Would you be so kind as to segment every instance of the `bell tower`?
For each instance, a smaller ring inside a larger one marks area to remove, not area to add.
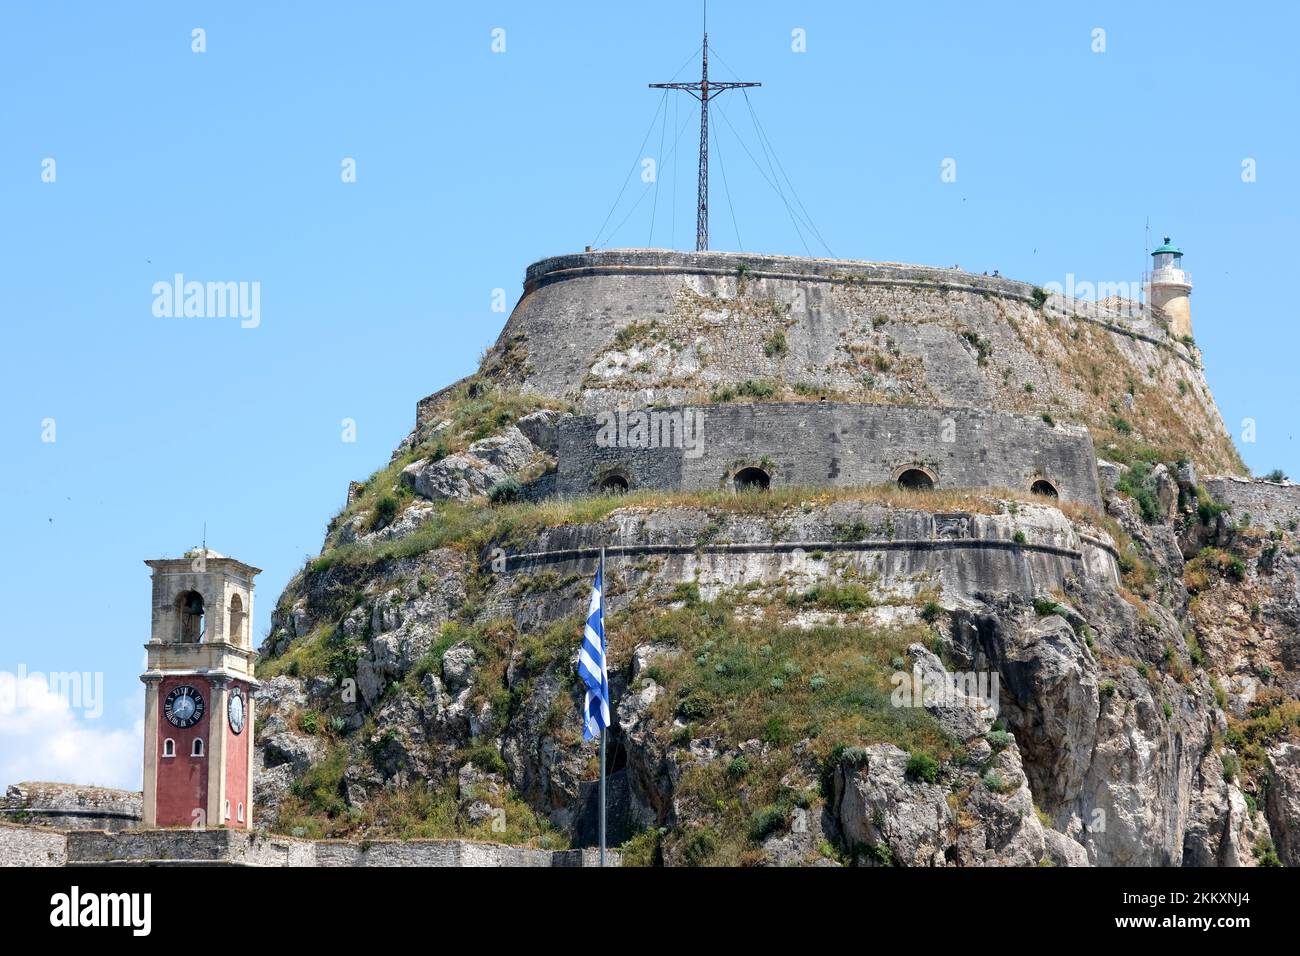
[[[1152,252],[1152,270],[1149,277],[1148,298],[1149,303],[1163,312],[1168,321],[1171,334],[1177,338],[1186,338],[1192,335],[1189,298],[1192,287],[1190,274],[1182,268],[1182,251],[1173,245],[1169,236],[1165,236],[1163,244]]]
[[[252,759],[254,664],[258,656],[251,643],[254,578],[261,570],[206,548],[192,550],[180,558],[145,561],[152,570],[152,627],[145,674],[144,761],[142,824],[146,827],[228,827],[248,830],[252,823]]]

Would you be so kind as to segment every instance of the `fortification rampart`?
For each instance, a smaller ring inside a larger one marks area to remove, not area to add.
[[[29,825],[39,825],[68,830],[86,828],[117,830],[138,826],[141,816],[141,792],[71,784],[40,782],[24,782],[9,786],[0,802],[0,820]]]
[[[700,490],[756,481],[773,487],[787,485],[823,487],[877,485],[915,478],[937,488],[1006,488],[1022,492],[1037,490],[1102,510],[1093,443],[1085,427],[1047,424],[1041,419],[972,410],[798,402],[658,408],[562,419],[560,423],[556,493],[569,496],[587,495],[613,484],[628,489]]]
[[[960,604],[979,593],[1011,593],[1030,599],[1063,591],[1072,578],[1088,578],[1111,587],[1119,582],[1118,561],[1113,545],[1103,537],[1078,530],[1057,507],[1020,503],[1013,513],[988,514],[970,510],[930,511],[893,504],[843,500],[817,506],[754,514],[736,514],[686,506],[620,509],[603,522],[550,528],[512,549],[486,600],[492,615],[512,618],[520,629],[530,629],[569,616],[604,547],[609,572],[620,581],[613,600],[615,609],[630,595],[668,597],[679,584],[693,582],[707,598],[743,586],[801,590],[830,579],[869,580],[873,594],[884,604],[940,594],[947,603]]]
[[[1251,525],[1272,530],[1295,530],[1300,527],[1300,484],[1224,476],[1206,478],[1204,484],[1216,501],[1230,506],[1233,520],[1240,521],[1248,516]]]
[[[1012,280],[931,267],[722,253],[681,253],[656,250],[612,250],[549,258],[528,267],[523,294],[484,366],[496,381],[574,403],[582,413],[666,404],[697,404],[757,382],[776,400],[808,397],[876,404],[990,409],[1088,425],[1103,448],[1112,438],[1166,445],[1193,457],[1204,469],[1227,474],[1241,467],[1199,367],[1199,355],[1144,313],[1134,316],[1104,303],[1081,305]],[[420,403],[421,428],[429,423],[435,402]]]
[[[155,829],[113,833],[105,831],[61,831],[36,827],[0,824],[0,866],[135,866],[184,864],[196,866],[317,867],[461,867],[480,866],[579,867],[599,864],[595,850],[554,851],[460,840],[313,841],[226,829]],[[619,865],[618,853],[607,854],[609,865]]]

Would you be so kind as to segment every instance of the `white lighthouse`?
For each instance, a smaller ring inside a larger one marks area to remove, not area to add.
[[[1192,286],[1190,274],[1182,268],[1182,251],[1172,244],[1170,237],[1166,236],[1161,246],[1152,253],[1153,262],[1148,285],[1148,302],[1163,313],[1169,324],[1170,333],[1177,338],[1192,337],[1189,299]]]

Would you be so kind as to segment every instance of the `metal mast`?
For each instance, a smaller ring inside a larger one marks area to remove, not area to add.
[[[702,72],[700,81],[688,83],[668,83],[648,84],[652,88],[683,90],[700,100],[701,108],[697,211],[697,228],[696,251],[708,250],[709,233],[708,228],[708,144],[709,122],[708,115],[709,101],[718,94],[730,89],[762,86],[757,82],[710,82],[708,75],[708,37],[706,20],[702,48]],[[707,18],[707,2],[704,13]]]

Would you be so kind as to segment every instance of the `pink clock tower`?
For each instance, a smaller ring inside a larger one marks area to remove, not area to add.
[[[141,678],[146,686],[142,823],[146,827],[225,827],[248,829],[252,824],[252,760],[254,665],[258,655],[251,647],[254,578],[261,570],[204,548],[191,551],[181,558],[145,561],[152,570],[152,633],[147,649],[147,669]]]

